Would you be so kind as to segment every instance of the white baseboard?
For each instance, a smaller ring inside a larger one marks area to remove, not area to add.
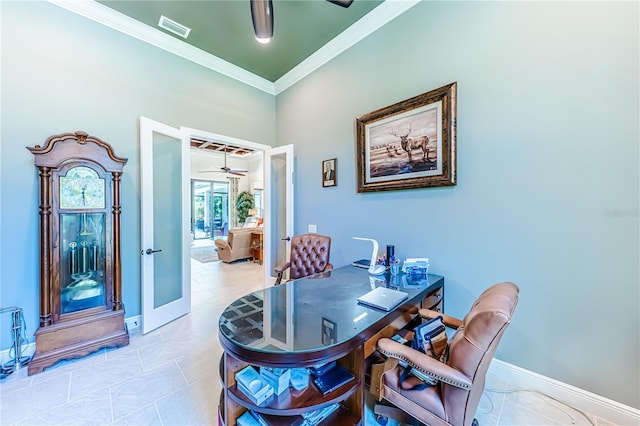
[[[621,426],[640,424],[640,410],[625,405],[598,395],[521,368],[494,358],[488,372],[527,389],[535,390],[557,399],[569,405]]]
[[[135,331],[137,332],[140,327],[141,321],[141,315],[136,315],[138,316],[134,316],[127,318],[125,318],[125,322],[127,326],[127,328],[129,332]]]

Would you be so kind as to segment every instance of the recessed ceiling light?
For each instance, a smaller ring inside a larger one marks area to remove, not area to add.
[[[162,15],[159,20],[158,26],[166,30],[182,37],[186,39],[190,33],[191,29],[173,20]]]

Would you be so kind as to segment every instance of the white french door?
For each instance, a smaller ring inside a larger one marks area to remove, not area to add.
[[[140,121],[141,191],[141,231],[142,313],[141,327],[142,333],[147,333],[189,312],[191,305],[190,250],[189,241],[190,231],[190,193],[189,189],[190,173],[189,140],[180,130],[141,116]]]

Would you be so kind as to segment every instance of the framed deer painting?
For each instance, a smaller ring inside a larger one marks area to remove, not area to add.
[[[456,91],[457,87],[456,82],[361,116],[356,118],[357,130],[357,155],[358,193],[456,185]]]

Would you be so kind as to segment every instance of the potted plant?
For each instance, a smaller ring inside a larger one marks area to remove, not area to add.
[[[249,211],[255,207],[255,203],[253,195],[246,191],[244,191],[239,194],[236,202],[236,206],[238,217],[239,224],[244,224],[246,219],[249,214]]]

